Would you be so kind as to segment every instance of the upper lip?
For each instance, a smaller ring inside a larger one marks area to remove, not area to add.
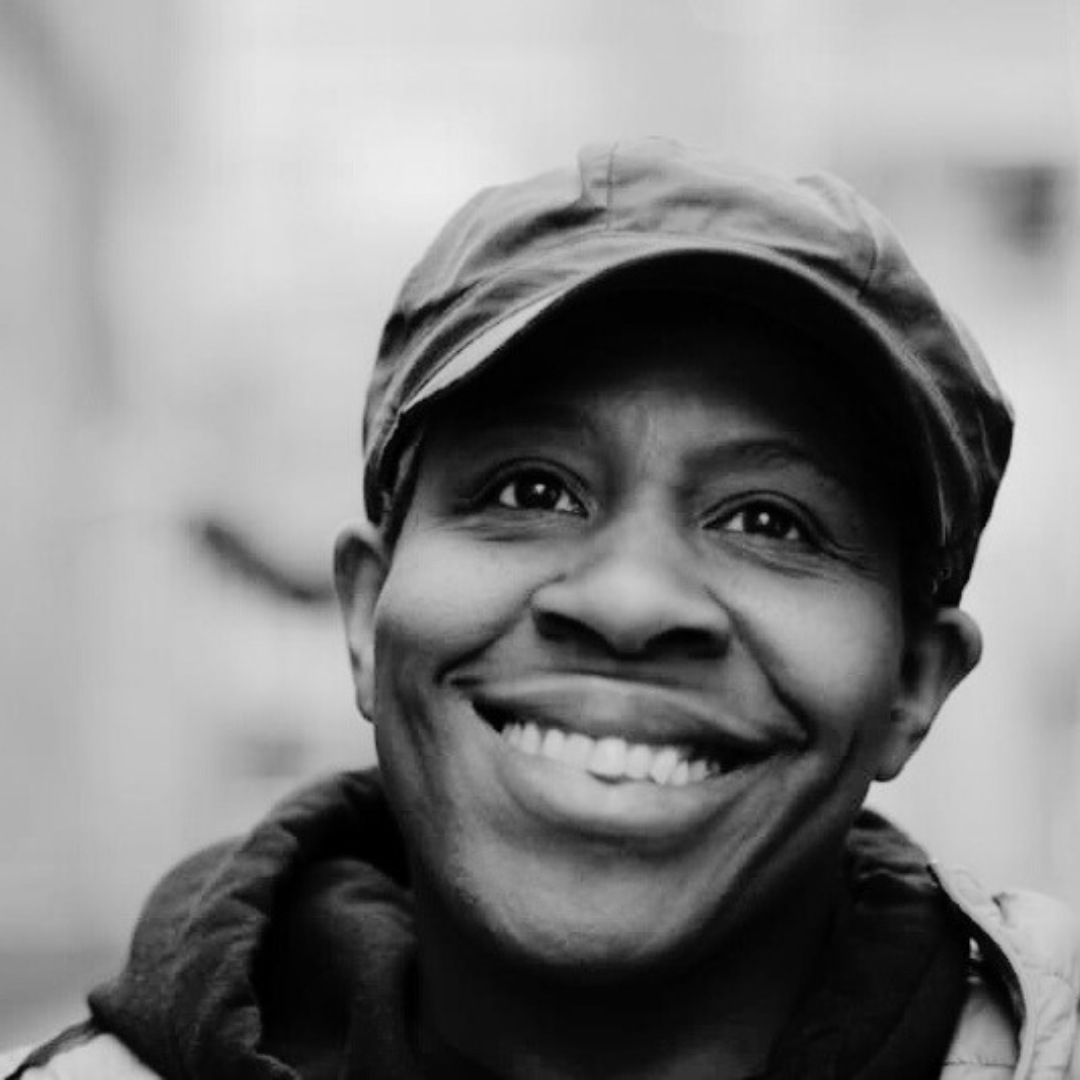
[[[705,748],[725,749],[748,756],[762,756],[781,747],[803,743],[802,731],[787,716],[748,720],[699,693],[656,683],[595,674],[545,673],[481,681],[469,687],[469,696],[480,717],[497,726],[509,721],[522,723],[530,721],[588,735],[594,738],[619,737],[628,741],[655,744],[685,744]]]

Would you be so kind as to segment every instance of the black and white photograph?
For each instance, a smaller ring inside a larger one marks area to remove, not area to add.
[[[1080,1080],[1080,7],[1075,0],[305,0],[0,0],[0,1078],[32,1080]]]

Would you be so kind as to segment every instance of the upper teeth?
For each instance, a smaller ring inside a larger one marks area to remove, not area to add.
[[[720,771],[720,767],[715,760],[694,754],[687,746],[630,743],[619,737],[592,738],[582,733],[569,733],[557,728],[542,728],[534,722],[519,723],[511,722],[502,727],[501,735],[511,745],[527,754],[543,757],[569,765],[606,779],[650,780],[655,783],[670,786],[683,786],[692,782],[699,782]]]

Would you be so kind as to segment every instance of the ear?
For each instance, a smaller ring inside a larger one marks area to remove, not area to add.
[[[981,634],[975,620],[957,607],[940,609],[910,630],[902,664],[898,692],[889,721],[891,726],[886,738],[876,780],[887,781],[897,776],[928,734],[935,718],[948,696],[978,663],[982,648]]]
[[[360,713],[370,721],[374,716],[375,687],[374,672],[374,628],[376,604],[386,577],[389,561],[381,538],[372,525],[364,522],[350,525],[343,529],[336,540],[334,552],[334,574],[335,586],[342,613],[355,690],[355,700]]]

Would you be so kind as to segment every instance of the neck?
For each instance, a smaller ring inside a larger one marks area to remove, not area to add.
[[[431,1044],[513,1080],[570,1080],[601,1075],[622,1080],[691,1080],[702,1076],[749,1077],[764,1069],[774,1042],[786,1024],[824,944],[835,897],[834,878],[824,874],[830,888],[799,892],[799,902],[739,929],[692,967],[634,973],[624,978],[579,980],[568,972],[539,971],[476,946],[474,941],[446,930],[448,923],[439,919],[440,933],[427,934],[421,905],[420,965],[422,1022]]]

